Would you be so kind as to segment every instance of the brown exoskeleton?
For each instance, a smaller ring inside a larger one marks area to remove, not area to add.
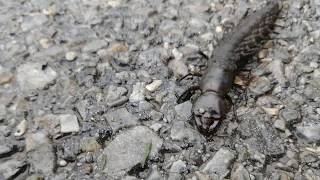
[[[235,74],[239,68],[239,67],[247,58],[256,54],[261,48],[266,41],[270,39],[269,35],[272,31],[276,20],[281,9],[279,3],[275,1],[271,1],[266,6],[255,12],[249,14],[239,22],[239,24],[230,32],[226,34],[214,51],[213,56],[209,61],[207,70],[202,78],[199,88],[201,90],[201,94],[194,103],[193,110],[196,124],[200,131],[207,133],[215,129],[221,120],[224,119],[226,114],[229,110],[229,104],[226,100],[226,95],[232,86],[234,80]]]

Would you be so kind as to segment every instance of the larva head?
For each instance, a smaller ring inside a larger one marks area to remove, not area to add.
[[[205,133],[212,132],[217,126],[222,119],[225,118],[225,114],[227,113],[228,109],[228,105],[225,100],[224,98],[213,92],[206,92],[200,96],[196,101],[194,104],[193,111],[196,123],[197,126],[200,131]]]

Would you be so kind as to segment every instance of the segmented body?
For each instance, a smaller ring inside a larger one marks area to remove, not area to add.
[[[199,129],[204,132],[209,132],[213,130],[225,116],[229,108],[225,100],[225,96],[232,86],[235,75],[240,66],[246,62],[247,58],[257,53],[266,41],[270,39],[269,35],[273,29],[276,20],[280,11],[279,3],[274,1],[269,3],[261,9],[248,15],[243,19],[239,23],[231,32],[226,34],[214,51],[214,55],[212,59],[210,59],[207,70],[201,81],[200,88],[202,93],[194,103],[193,112],[195,116],[196,123]]]
[[[226,34],[213,53],[214,57],[210,60],[207,71],[203,78],[201,82],[200,89],[203,91],[214,91],[221,95],[225,95],[228,91],[232,85],[235,73],[246,58],[256,54],[261,48],[264,43],[269,39],[269,35],[273,28],[276,19],[280,10],[279,4],[276,2],[272,2],[262,9],[248,15],[248,16],[241,20],[239,24],[230,33]]]

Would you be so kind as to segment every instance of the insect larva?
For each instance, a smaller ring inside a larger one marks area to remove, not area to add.
[[[249,14],[239,22],[239,23],[231,32],[227,33],[214,51],[214,55],[212,59],[209,60],[209,64],[205,74],[203,76],[199,87],[202,93],[196,100],[194,104],[193,111],[195,118],[197,127],[204,132],[209,132],[213,130],[225,116],[229,109],[225,96],[232,86],[236,71],[238,70],[239,66],[245,62],[247,58],[256,54],[261,48],[265,42],[269,39],[269,35],[272,31],[276,20],[281,9],[278,2],[273,1],[268,3],[265,7],[255,12]]]

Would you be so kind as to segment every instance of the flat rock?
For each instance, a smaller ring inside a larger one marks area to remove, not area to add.
[[[268,66],[269,69],[272,73],[275,78],[282,86],[285,85],[286,81],[287,81],[284,74],[284,66],[282,61],[278,60],[275,60],[271,62]]]
[[[304,140],[308,141],[306,142],[315,143],[320,142],[320,124],[310,123],[302,125],[301,125],[296,128],[299,137],[300,137]]]
[[[137,82],[134,86],[133,84],[133,89],[131,94],[129,98],[129,101],[132,102],[137,102],[141,101],[145,99],[145,83],[143,82]]]
[[[154,80],[153,82],[147,85],[146,84],[146,89],[151,92],[153,92],[157,90],[162,84],[163,83],[162,80]]]
[[[266,93],[267,92],[272,89],[272,87],[271,83],[269,79],[265,77],[261,77],[259,78],[258,78],[250,83],[249,89],[256,95],[262,95]]]
[[[182,120],[186,120],[186,121],[190,119],[192,116],[192,108],[193,106],[191,102],[190,101],[186,101],[186,102],[179,104],[175,106],[175,110],[178,116],[182,118]]]
[[[115,109],[117,110],[108,111],[108,112],[106,115],[107,120],[111,127],[114,132],[118,131],[118,130],[126,127],[130,127],[138,124],[138,118],[130,113],[128,112],[126,108]]]
[[[276,156],[282,155],[284,152],[285,146],[284,148],[283,141],[279,134],[275,129],[271,123],[263,119],[268,118],[266,117],[256,110],[248,112],[247,113],[248,116],[244,119],[242,119],[242,123],[240,125],[238,129],[242,136],[246,137],[245,141],[244,141],[249,151],[253,154],[257,153],[257,152],[261,153],[265,155]]]
[[[238,164],[235,164],[232,170],[231,175],[231,180],[248,180],[252,179],[250,177],[250,175],[246,168],[241,164],[237,163]]]
[[[168,66],[170,70],[174,73],[174,76],[178,77],[182,77],[188,74],[188,68],[186,64],[181,60],[174,59],[174,60],[169,61],[169,62]]]
[[[281,116],[285,121],[287,125],[292,125],[296,123],[300,120],[301,117],[299,112],[297,110],[293,109],[286,108],[286,109],[281,110],[280,114]]]
[[[122,96],[126,94],[129,91],[124,87],[119,87],[111,85],[111,87],[110,85],[107,91],[106,96],[105,98],[108,103],[111,103],[117,100]]]
[[[63,115],[59,115],[58,117],[60,121],[60,132],[63,133],[79,132],[80,129],[79,124],[77,118],[77,116],[72,114],[61,114]]]
[[[196,144],[201,143],[205,141],[205,139],[197,130],[193,129],[192,128],[187,122],[181,121],[175,121],[172,126],[171,131],[171,136],[172,140],[179,141],[185,141],[192,144]]]
[[[13,78],[13,75],[9,72],[7,71],[1,72],[1,68],[0,70],[0,85],[4,85],[10,83]]]
[[[13,146],[6,144],[1,144],[0,147],[0,158],[3,157],[5,157],[9,155],[13,150]]]
[[[44,68],[44,64],[38,63],[27,63],[18,67],[17,74],[17,80],[19,85],[21,89],[27,91],[44,88],[45,86],[51,83],[57,78],[57,74],[52,68],[48,67]]]
[[[161,176],[160,172],[159,171],[155,165],[153,168],[152,166],[152,170],[150,174],[146,179],[147,180],[164,180],[165,178]]]
[[[174,162],[171,167],[170,170],[168,180],[179,180],[183,179],[183,177],[182,173],[186,172],[187,170],[187,168],[186,163],[181,160],[177,160],[179,161]]]
[[[136,166],[139,165],[143,166],[148,158],[156,157],[161,147],[163,142],[161,138],[160,138],[151,130],[146,127],[142,126],[138,126],[123,132],[117,136],[113,141],[106,145],[106,147],[104,150],[103,155],[106,156],[106,163],[103,171],[109,176],[114,177],[118,177],[122,176]]]
[[[216,153],[206,164],[201,167],[201,172],[203,172],[210,175],[210,176],[222,179],[225,177],[226,177],[230,170],[229,169],[235,157],[234,153],[225,148],[220,148]]]
[[[11,179],[19,172],[22,167],[26,165],[26,162],[24,161],[19,160],[15,159],[11,159],[0,163],[0,179]]]

